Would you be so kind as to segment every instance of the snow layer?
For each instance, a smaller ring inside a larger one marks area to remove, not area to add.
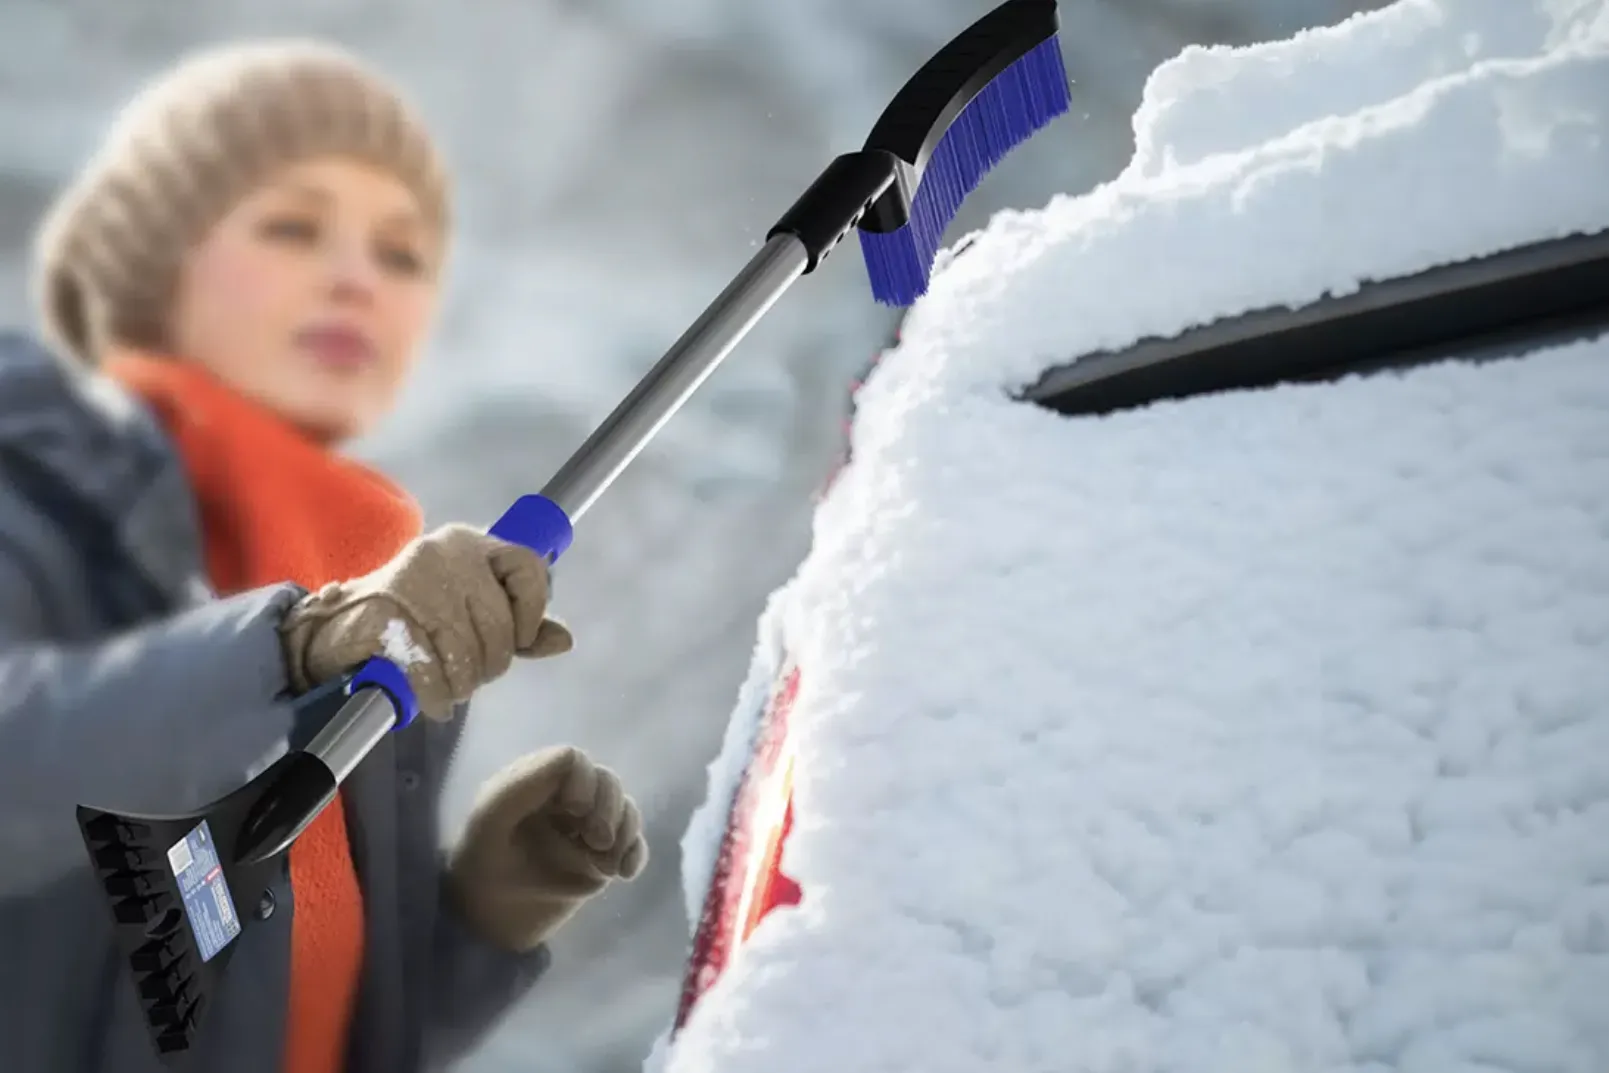
[[[1267,305],[1290,304],[1538,239],[1609,227],[1609,4],[1601,0],[1408,0],[1275,46],[1188,53],[1155,73],[1136,121],[1138,153],[1129,172],[1091,195],[997,218],[968,253],[948,265],[860,396],[852,465],[819,509],[811,557],[767,617],[805,673],[795,711],[796,823],[783,866],[805,889],[803,906],[771,915],[655,1064],[671,1072],[1099,1073],[1600,1073],[1609,1063],[1609,604],[1609,338],[1503,361],[1195,399],[1093,420],[1067,420],[1006,398],[1050,364]],[[689,834],[689,864],[706,866],[717,823]],[[743,749],[755,698],[744,697],[727,749]],[[712,790],[707,813],[729,801],[729,777]],[[755,668],[777,661],[768,640]]]

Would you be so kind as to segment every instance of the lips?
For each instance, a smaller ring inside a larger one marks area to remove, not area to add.
[[[304,330],[297,335],[297,343],[322,365],[333,370],[348,371],[364,368],[374,361],[376,354],[375,346],[364,333],[352,327],[341,325],[322,325]]]

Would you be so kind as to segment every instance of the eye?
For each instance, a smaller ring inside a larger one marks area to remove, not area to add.
[[[378,262],[388,271],[407,276],[422,275],[426,267],[424,258],[415,248],[408,244],[394,241],[383,241],[376,244],[375,256]]]
[[[291,242],[301,244],[310,244],[318,240],[320,233],[319,223],[314,219],[305,215],[271,215],[259,224],[257,231],[262,237],[275,241]]]

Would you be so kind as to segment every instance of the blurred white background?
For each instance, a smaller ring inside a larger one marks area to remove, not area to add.
[[[415,491],[433,521],[490,521],[518,494],[536,489],[745,262],[776,217],[836,153],[858,147],[888,98],[934,50],[994,5],[989,0],[484,0],[464,4],[395,0],[0,0],[0,323],[26,323],[25,252],[40,211],[129,93],[191,46],[256,35],[311,35],[342,41],[395,76],[434,122],[458,170],[463,226],[452,267],[453,295],[428,365],[389,427],[362,449]],[[551,742],[576,742],[621,772],[649,816],[654,860],[647,875],[593,903],[558,940],[549,980],[466,1067],[476,1073],[613,1073],[635,1069],[673,1010],[689,930],[680,895],[677,842],[695,805],[753,642],[754,621],[768,593],[789,576],[807,548],[812,497],[837,456],[849,381],[889,339],[895,316],[871,302],[853,241],[791,291],[582,524],[558,575],[556,610],[574,626],[579,647],[565,659],[516,671],[484,694],[449,792],[450,819],[460,819],[476,783],[519,752]],[[1189,43],[1246,43],[1344,19],[1368,0],[1070,0],[1062,4],[1063,39],[1075,107],[987,178],[950,232],[952,240],[1002,207],[1040,205],[1054,192],[1085,190],[1119,171],[1130,153],[1130,116],[1149,70]]]

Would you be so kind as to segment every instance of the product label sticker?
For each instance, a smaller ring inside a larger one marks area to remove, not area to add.
[[[240,934],[242,927],[216,852],[207,822],[203,820],[182,839],[171,847],[167,854],[170,867],[178,881],[186,913],[203,961],[208,961]]]

